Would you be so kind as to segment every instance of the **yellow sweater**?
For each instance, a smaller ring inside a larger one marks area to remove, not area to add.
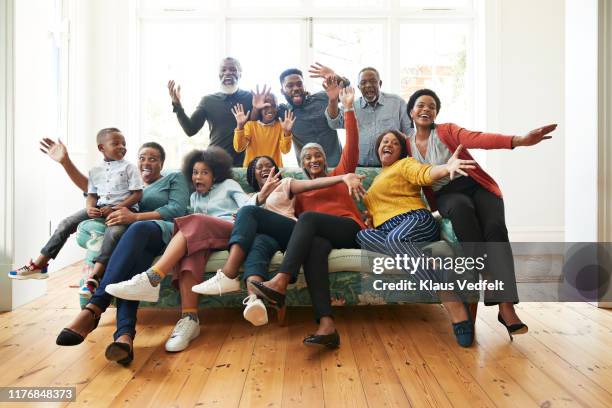
[[[430,175],[431,165],[424,165],[412,158],[405,158],[396,162],[390,166],[383,168],[379,174],[373,181],[364,199],[364,204],[373,218],[374,227],[377,227],[395,216],[418,209],[427,208],[421,197],[421,186],[433,184]]]
[[[291,150],[292,136],[285,136],[279,120],[277,120],[271,124],[264,124],[258,121],[250,121],[246,123],[243,130],[235,129],[233,143],[234,148],[238,153],[246,150],[245,159],[243,165],[245,168],[251,160],[257,156],[266,155],[272,157],[279,167],[283,167],[282,158],[282,153],[287,153]]]

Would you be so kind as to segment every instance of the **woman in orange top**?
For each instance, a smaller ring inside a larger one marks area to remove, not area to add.
[[[358,231],[365,227],[358,210],[345,184],[337,184],[330,187],[301,193],[296,197],[295,212],[299,217],[288,244],[283,261],[276,276],[267,282],[248,282],[255,293],[264,298],[277,307],[284,307],[286,289],[289,283],[295,282],[301,265],[306,267],[311,262],[318,262],[327,266],[327,262],[321,262],[321,258],[326,260],[329,253],[333,248],[359,248],[355,238]],[[354,90],[350,88],[340,89],[333,80],[327,79],[324,85],[330,99],[340,97],[345,110],[346,140],[338,166],[332,171],[328,173],[325,153],[320,145],[313,143],[306,144],[301,151],[300,163],[307,176],[311,179],[355,172],[359,156],[357,123],[353,110]],[[308,336],[304,340],[305,345],[321,345],[331,348],[339,347],[339,336],[336,330],[332,316],[328,274],[326,268],[316,268],[316,276],[309,274],[305,275],[319,327],[315,335]],[[314,240],[326,242],[326,246],[316,245],[317,251],[310,250]],[[362,187],[357,194],[364,194]]]

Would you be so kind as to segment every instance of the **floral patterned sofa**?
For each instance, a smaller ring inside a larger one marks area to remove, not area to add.
[[[423,291],[387,292],[374,290],[372,282],[378,275],[373,274],[371,268],[371,253],[369,258],[364,251],[357,249],[332,250],[329,256],[330,284],[334,305],[398,304],[399,303],[436,301],[429,295]],[[85,270],[91,265],[91,261],[99,251],[104,230],[104,224],[98,220],[87,220],[80,224],[77,231],[77,243],[87,250]],[[433,256],[450,257],[458,250],[458,243],[449,220],[439,219],[442,240],[428,245],[422,249]],[[238,292],[219,296],[200,296],[200,306],[211,307],[241,306],[246,292]],[[291,306],[310,306],[310,299],[303,274],[300,273],[297,283],[291,287],[287,294],[287,303]],[[155,305],[143,302],[143,306],[150,306],[167,308],[180,306],[179,293],[170,285],[170,279],[166,278],[162,283],[160,299]],[[228,251],[218,251],[212,255],[206,267],[207,278],[213,275],[215,271],[223,265],[228,254]],[[365,174],[364,185],[367,189],[380,170],[376,168],[357,168],[356,173]],[[246,168],[234,168],[234,177],[248,193],[252,190],[246,181]],[[282,173],[284,177],[305,178],[300,168],[285,168]],[[279,251],[273,258],[270,265],[270,273],[276,273],[282,261],[282,255]],[[405,273],[398,273],[394,276],[386,275],[384,281],[406,279]],[[358,208],[363,211],[363,204],[359,201]],[[81,306],[85,305],[85,300],[81,299]]]

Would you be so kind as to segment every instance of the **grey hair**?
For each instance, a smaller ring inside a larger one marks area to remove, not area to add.
[[[229,56],[227,56],[222,59],[220,63],[220,67],[224,62],[229,61],[233,62],[236,66],[237,70],[240,72],[242,72],[242,68],[240,63],[239,60],[233,57]]]
[[[306,154],[307,150],[311,149],[315,149],[319,151],[322,155],[324,159],[324,172],[327,172],[327,161],[326,154],[323,148],[319,143],[309,142],[303,146],[300,152],[300,158],[299,165],[303,170],[306,175],[311,178],[308,172],[303,166],[303,161]]]

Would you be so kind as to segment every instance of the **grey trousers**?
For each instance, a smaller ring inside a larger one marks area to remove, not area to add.
[[[71,234],[76,232],[79,223],[90,218],[87,213],[87,209],[82,209],[61,221],[49,240],[41,250],[41,254],[52,259],[56,258],[62,248]],[[116,245],[129,225],[117,225],[106,228],[101,249],[99,254],[94,260],[94,262],[99,262],[106,265]]]

